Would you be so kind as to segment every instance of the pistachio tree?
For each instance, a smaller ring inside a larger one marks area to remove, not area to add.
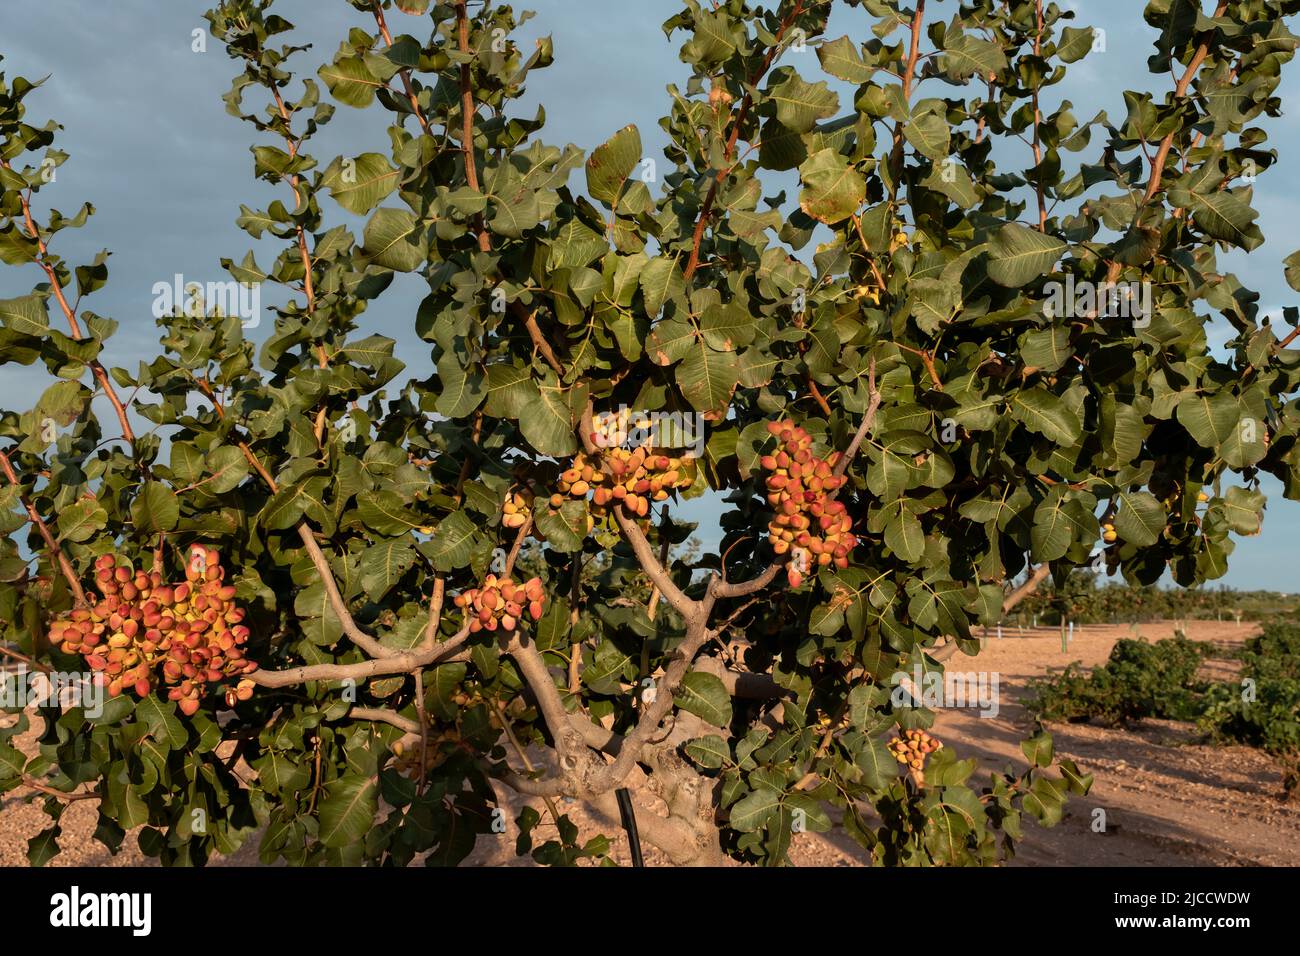
[[[979,652],[972,626],[995,623],[1046,578],[1083,568],[1192,586],[1223,576],[1235,535],[1259,530],[1264,471],[1300,498],[1300,353],[1215,256],[1261,245],[1250,185],[1276,163],[1259,122],[1280,113],[1277,85],[1297,42],[1286,23],[1298,0],[1150,0],[1141,15],[1156,32],[1151,92],[1123,91],[1122,108],[1081,123],[1057,91],[1071,63],[1105,55],[1105,36],[1044,0],[686,0],[663,26],[684,66],[663,97],[666,149],[647,157],[638,127],[593,132],[591,154],[543,140],[544,114],[516,103],[564,43],[518,44],[525,15],[502,3],[348,0],[355,24],[323,63],[268,0],[223,0],[206,19],[238,70],[224,101],[252,137],[252,174],[280,190],[268,206],[237,206],[257,250],[221,260],[239,290],[278,290],[257,344],[239,299],[186,294],[160,315],[161,354],[132,368],[107,368],[99,358],[117,323],[88,308],[109,277],[107,259],[65,261],[59,233],[85,226],[94,208],[57,212],[58,127],[27,112],[36,85],[19,77],[0,86],[0,257],[31,292],[0,301],[0,362],[45,366],[55,380],[30,409],[3,412],[0,614],[6,654],[47,673],[92,673],[103,707],[47,700],[2,731],[0,786],[42,801],[53,822],[29,847],[35,864],[57,853],[62,809],[73,799],[98,802],[98,838],[115,850],[129,833],[165,864],[198,864],[254,839],[267,863],[456,863],[500,833],[508,794],[542,798],[513,819],[518,852],[551,864],[609,860],[606,838],[581,839],[560,798],[578,801],[614,829],[624,819],[673,863],[786,862],[798,834],[842,826],[877,865],[992,864],[1013,854],[1026,814],[1050,827],[1091,780],[1033,729],[1022,765],[988,775],[943,742],[903,676]],[[366,318],[400,272],[428,289],[412,321],[436,369],[418,380]],[[342,109],[386,116],[388,137],[341,156],[313,156],[313,138]],[[690,548],[681,503],[704,495],[717,505],[716,547]],[[1221,318],[1234,330],[1227,349],[1211,350],[1205,329]],[[34,719],[45,723],[34,755],[11,743]],[[850,19],[869,35],[834,35]]]

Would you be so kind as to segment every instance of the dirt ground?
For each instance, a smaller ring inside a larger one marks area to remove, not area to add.
[[[1064,822],[1049,831],[1028,822],[1013,865],[1049,866],[1188,865],[1300,865],[1300,808],[1279,803],[1280,772],[1263,753],[1247,748],[1198,744],[1194,727],[1170,721],[1144,721],[1125,731],[1082,724],[1049,724],[1059,756],[1072,758],[1096,780],[1088,797],[1071,797]],[[1025,766],[1019,745],[1029,726],[1022,702],[1027,681],[1077,660],[1088,666],[1103,663],[1117,638],[1134,636],[1130,625],[1078,628],[1064,653],[1058,630],[1004,628],[1002,640],[991,636],[979,657],[949,660],[948,670],[997,673],[1002,700],[996,717],[979,717],[977,710],[942,710],[933,732],[964,757],[979,756],[982,765],[974,781],[983,786],[992,770]],[[63,816],[62,852],[51,865],[149,865],[130,835],[115,858],[91,838],[97,820],[93,800],[70,805]],[[36,803],[26,804],[13,792],[0,804],[0,865],[25,865],[26,842],[49,822]],[[840,831],[824,835],[807,833],[794,837],[792,861],[801,866],[852,866],[864,863],[864,853]],[[603,832],[611,838],[613,859],[626,866],[630,861],[625,838],[618,824],[601,823],[574,804],[562,802],[561,811],[569,813],[586,837]],[[500,837],[482,840],[467,865],[532,865],[532,860],[514,857],[514,823]],[[1256,631],[1251,624],[1188,622],[1187,636],[1227,647],[1240,644]],[[256,865],[256,843],[213,865]],[[1153,640],[1173,635],[1173,623],[1142,624],[1140,636]],[[1230,673],[1231,664],[1213,659],[1206,665],[1217,678]],[[500,793],[512,821],[520,804],[512,792]],[[667,865],[662,855],[646,846],[646,865]],[[1093,830],[1098,808],[1105,813],[1105,832]]]

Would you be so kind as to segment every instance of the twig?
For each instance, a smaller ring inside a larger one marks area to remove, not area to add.
[[[54,673],[53,668],[43,663],[37,661],[21,653],[0,645],[0,654],[19,661],[28,665],[44,673],[50,674]]]
[[[1135,215],[1135,221],[1161,188],[1165,163],[1170,152],[1178,130],[1173,128],[1163,139],[1151,165],[1151,174],[1141,202]],[[1186,95],[1187,90],[1208,54],[1210,39],[1213,31],[1207,31],[1174,90],[1174,99],[1180,99]],[[1107,281],[1111,283],[1116,281],[1123,269],[1123,264],[1113,260],[1108,267]],[[1213,14],[1213,18],[1221,17],[1228,7],[1227,0],[1221,0]]]
[[[700,264],[700,254],[704,231],[720,187],[732,170],[728,164],[716,173],[703,203],[693,232],[692,247],[684,273],[685,282],[688,288]],[[797,0],[790,14],[784,19],[777,32],[775,45],[769,48],[758,70],[749,80],[748,87],[756,87],[771,66],[788,29],[804,11],[804,0]],[[724,149],[724,160],[729,161],[734,153],[740,130],[753,106],[753,94],[747,91],[739,108],[731,120],[731,128]]]
[[[69,560],[56,541],[45,522],[27,496],[21,492],[21,486],[10,459],[5,452],[0,452],[0,468],[11,485],[19,490],[19,499],[27,513],[29,520],[36,528],[45,543],[50,558],[59,568],[72,593],[77,607],[85,607],[88,603],[86,596],[78,577]]]
[[[862,422],[852,441],[834,468],[833,473],[837,478],[843,476],[866,436],[873,428],[882,397],[876,382],[876,364],[874,357],[870,361],[868,377],[869,403]]]
[[[20,776],[23,784],[29,788],[56,798],[70,802],[85,799],[100,799],[101,795],[94,791],[70,792],[62,791],[48,786],[41,783],[34,778],[24,773]]]
[[[504,733],[528,774],[536,773],[534,767],[513,731],[503,704],[498,698],[496,704],[497,715]],[[541,796],[555,824],[558,829],[560,815],[552,797],[547,793]]]

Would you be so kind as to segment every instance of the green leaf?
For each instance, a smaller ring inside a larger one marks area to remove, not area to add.
[[[1201,447],[1213,449],[1218,447],[1230,438],[1234,430],[1240,427],[1238,402],[1228,393],[1220,393],[1210,395],[1202,393],[1185,395],[1178,404],[1175,414],[1177,420]]]
[[[720,413],[728,404],[739,379],[739,370],[734,354],[715,351],[701,340],[693,343],[678,369],[678,383],[683,395],[697,411]]]
[[[131,507],[131,516],[137,531],[154,533],[172,531],[179,521],[180,510],[178,497],[165,485],[155,480],[145,484]]]
[[[538,507],[535,512],[535,519],[538,531],[555,550],[564,553],[572,553],[580,550],[587,535],[588,510],[585,501],[568,500],[558,510],[552,510],[548,507]]]
[[[437,571],[444,573],[469,564],[473,548],[473,543],[477,530],[474,520],[464,511],[455,511],[441,521],[430,541],[420,548],[432,562]]]
[[[685,747],[686,752],[697,765],[703,769],[718,769],[731,760],[731,751],[725,740],[718,735],[710,734],[695,739],[687,743]]]
[[[1165,527],[1167,519],[1164,507],[1150,492],[1139,491],[1135,492],[1121,492],[1117,497],[1119,508],[1114,519],[1114,525],[1117,533],[1124,542],[1141,547],[1148,547],[1156,543]]]
[[[652,318],[659,316],[663,309],[665,302],[681,296],[685,290],[684,277],[675,259],[658,257],[649,261],[641,272],[639,279],[645,305],[646,314]]]
[[[357,215],[366,215],[397,188],[400,172],[380,153],[364,153],[352,159],[341,157],[335,160],[323,174],[321,184],[343,208]]]
[[[1064,27],[1061,33],[1061,37],[1057,44],[1057,55],[1064,63],[1073,63],[1083,58],[1092,50],[1095,40],[1094,30],[1090,27],[1077,28],[1073,27]]]
[[[940,56],[940,66],[952,80],[963,80],[978,74],[980,81],[987,81],[989,73],[999,73],[1007,68],[1007,60],[1002,50],[997,44],[964,32],[951,41],[945,41],[944,49]]]
[[[249,474],[249,465],[240,448],[229,445],[222,445],[212,449],[207,455],[207,468],[212,477],[204,483],[204,488],[212,494],[223,494],[236,488]]]
[[[868,82],[875,72],[875,68],[868,65],[864,60],[860,48],[845,35],[835,40],[822,42],[817,49],[818,56],[824,70],[839,79],[849,83],[859,85]]]
[[[55,823],[27,841],[27,858],[33,867],[42,867],[56,856],[61,851],[56,839],[61,833],[61,827]]]
[[[59,427],[66,427],[78,419],[86,409],[92,393],[78,381],[65,380],[55,383],[48,387],[37,402],[34,412],[38,425],[46,419],[53,420]]]
[[[323,513],[324,507],[321,496],[328,484],[328,479],[322,476],[316,476],[280,489],[266,504],[259,515],[259,521],[267,530],[283,530],[293,526],[306,513],[314,511]]]
[[[724,62],[736,52],[736,45],[731,34],[726,13],[722,11],[713,12],[700,8],[696,5],[695,30],[691,40],[681,48],[684,61],[706,68]]]
[[[1038,767],[1045,768],[1050,766],[1053,760],[1054,749],[1051,735],[1044,731],[1035,736],[1022,741],[1020,746],[1030,764]]]
[[[1020,288],[1050,271],[1067,248],[1067,244],[1059,240],[1017,223],[1005,224],[989,243],[988,276],[998,284],[1010,288]]]
[[[445,352],[439,359],[437,366],[442,387],[435,404],[435,411],[447,418],[453,419],[466,417],[480,405],[488,393],[485,378],[476,368],[466,369],[461,366],[456,356],[450,352]]]
[[[380,541],[362,552],[360,563],[360,582],[368,598],[377,602],[390,591],[417,559],[415,549],[407,539]]]
[[[920,520],[910,508],[904,506],[898,508],[884,529],[885,544],[902,560],[909,563],[917,561],[924,553],[925,545],[925,536]]]
[[[800,194],[800,207],[808,215],[824,223],[833,224],[847,219],[858,211],[866,196],[866,179],[858,170],[832,148],[827,148],[813,155],[798,168],[804,187]]]
[[[519,418],[520,427],[526,440],[541,454],[556,457],[567,457],[573,455],[578,449],[572,391],[566,392],[554,386],[542,386],[539,390],[538,400],[530,403],[524,407]],[[585,401],[585,389],[582,394]]]
[[[1018,392],[1009,400],[1011,415],[1030,429],[1063,446],[1073,445],[1082,433],[1082,424],[1078,417],[1061,398],[1044,388],[1035,387]]]
[[[824,80],[808,84],[791,69],[786,68],[777,72],[784,77],[769,88],[767,100],[776,104],[776,119],[782,126],[800,133],[806,133],[813,129],[817,121],[834,115],[839,108],[839,99]]]
[[[149,727],[150,736],[166,751],[177,751],[184,747],[188,739],[188,733],[180,720],[176,715],[176,704],[170,701],[162,702],[156,696],[150,695],[140,700],[136,707],[135,712]]]
[[[730,810],[729,821],[731,827],[741,832],[753,832],[767,827],[779,814],[781,803],[781,793],[768,789],[759,789],[752,792],[737,802]]]
[[[1021,357],[1025,365],[1048,372],[1058,371],[1072,354],[1069,338],[1070,330],[1065,327],[1053,327],[1048,329],[1036,330],[1025,333],[1020,339]]]
[[[1284,260],[1284,272],[1287,283],[1294,290],[1300,292],[1300,251],[1294,252]],[[3,312],[3,303],[0,303],[0,312]]]
[[[969,171],[953,156],[948,156],[941,162],[934,164],[930,174],[922,181],[922,185],[945,195],[962,209],[970,209],[977,204],[979,197]]]
[[[1255,223],[1258,213],[1247,200],[1228,190],[1216,191],[1204,195],[1193,192],[1187,205],[1193,213],[1196,225],[1210,237],[1224,241],[1250,252],[1263,244],[1264,236]]]
[[[373,102],[376,92],[383,84],[372,75],[363,59],[358,56],[347,56],[338,58],[334,63],[323,65],[317,73],[325,83],[332,96],[341,103],[357,108],[366,108]]]
[[[1261,492],[1239,487],[1231,487],[1226,491],[1223,509],[1232,530],[1239,534],[1252,535],[1260,530],[1262,523],[1262,513],[1266,498]]]
[[[950,142],[950,129],[943,115],[931,110],[918,108],[909,119],[903,130],[905,138],[918,152],[937,163],[943,162],[949,154]]]
[[[400,272],[412,272],[424,265],[428,256],[428,246],[420,223],[412,213],[405,209],[381,208],[375,212],[364,229],[362,253],[375,265]]]
[[[306,764],[294,759],[291,753],[271,749],[251,764],[257,773],[259,783],[268,793],[289,795],[307,785],[310,780],[310,771]]]
[[[624,184],[642,158],[642,144],[638,128],[634,125],[628,125],[616,133],[607,141],[593,151],[586,164],[587,189],[592,197],[612,208],[616,206]]]
[[[730,695],[722,681],[715,675],[699,671],[693,671],[686,674],[675,696],[677,705],[682,709],[694,714],[713,726],[725,727],[730,724],[732,717],[732,707]]]
[[[1066,509],[1066,501],[1063,493],[1055,492],[1042,501],[1035,510],[1034,521],[1031,531],[1032,556],[1035,561],[1056,561],[1065,555],[1073,538],[1073,522]]]
[[[1063,816],[1064,797],[1053,781],[1040,777],[1030,785],[1030,790],[1023,798],[1024,809],[1036,818],[1041,825],[1050,828],[1060,822]]]
[[[49,332],[49,319],[44,300],[34,294],[17,298],[0,300],[0,322],[6,328],[23,335],[42,336]]]
[[[77,501],[60,511],[57,523],[59,541],[84,542],[106,526],[108,515],[96,499],[86,498]]]
[[[344,776],[327,783],[319,809],[320,828],[319,835],[320,842],[328,847],[347,847],[360,843],[373,824],[377,806],[377,778],[358,776]]]
[[[610,245],[604,235],[598,233],[576,220],[570,220],[560,229],[551,243],[547,269],[554,271],[565,268],[573,268],[585,266],[608,251]]]
[[[751,343],[755,335],[755,322],[748,310],[734,302],[724,306],[709,307],[705,312],[700,323],[705,341],[713,348],[719,351],[729,352],[734,351]]]

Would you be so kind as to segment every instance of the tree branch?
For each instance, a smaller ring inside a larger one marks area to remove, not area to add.
[[[467,625],[456,634],[432,648],[403,652],[352,664],[324,664],[306,665],[283,670],[255,670],[247,677],[256,684],[267,687],[283,687],[314,681],[364,680],[372,677],[411,673],[418,669],[455,660],[469,660],[468,651],[456,651],[468,640],[469,630]]]
[[[565,756],[568,736],[565,732],[569,725],[569,720],[559,689],[534,642],[517,635],[507,644],[506,651],[517,663],[522,675],[532,691],[547,727],[556,743],[556,748],[561,757]]]
[[[695,656],[711,636],[706,624],[714,599],[711,595],[700,603],[693,618],[689,620],[685,638],[674,651],[674,658],[665,669],[664,675],[656,682],[654,701],[645,707],[635,727],[625,738],[614,761],[601,769],[590,781],[590,790],[598,795],[621,785],[636,763],[642,748],[658,730],[661,723],[673,709],[675,692],[692,666]]]
[[[387,723],[407,733],[416,734],[421,733],[421,725],[416,721],[401,715],[390,709],[353,706],[347,715],[356,719]]]
[[[470,63],[465,62],[460,65],[460,84],[462,119],[462,146],[466,176],[470,188],[476,192],[481,192],[476,163],[473,133],[475,110]],[[455,4],[459,52],[466,55],[471,53],[469,41],[469,21],[466,0],[458,0]],[[491,240],[481,214],[476,217],[476,230],[480,250],[485,253],[491,251]]]
[[[429,124],[421,109],[411,81],[411,70],[404,68],[398,71],[408,100],[411,105],[412,111],[420,126],[426,133],[429,129]],[[372,11],[381,34],[387,46],[391,48],[393,44],[393,39],[387,25],[381,2],[375,2]]]
[[[72,338],[79,341],[84,338],[84,333],[74,311],[67,301],[55,267],[48,261],[47,246],[35,224],[31,211],[29,194],[25,192],[19,195],[24,221],[30,236],[37,243],[38,253],[36,263],[48,277],[54,295],[68,323]],[[98,359],[92,359],[89,363],[94,377],[99,383],[116,414],[125,440],[131,447],[134,456],[136,438],[128,418],[126,409],[104,367]],[[0,166],[11,170],[10,161],[0,158]]]
[[[1165,164],[1179,129],[1173,129],[1163,138],[1151,165],[1151,173],[1141,202],[1135,215],[1135,221],[1161,188]],[[1183,98],[1196,74],[1208,55],[1210,40],[1214,31],[1207,31],[1182,76],[1177,83],[1174,92],[1174,100]],[[1122,263],[1113,260],[1108,267],[1107,281],[1111,283],[1116,281],[1123,269]],[[1227,0],[1221,0],[1214,11],[1213,18],[1221,17],[1227,9]]]
[[[665,567],[658,561],[653,548],[645,534],[633,518],[629,517],[621,504],[616,504],[610,509],[622,534],[645,572],[671,606],[688,618],[698,610],[699,603],[686,595],[673,581]],[[598,450],[591,439],[594,429],[592,404],[588,403],[582,414],[580,425],[582,443],[588,454],[597,454]]]
[[[0,452],[0,468],[11,485],[19,490],[19,499],[27,513],[29,520],[36,528],[45,543],[48,554],[52,562],[57,566],[68,585],[78,607],[86,606],[88,601],[79,579],[70,561],[53,536],[45,522],[27,496],[22,493],[20,483],[9,457],[5,452]]]
[[[685,282],[688,288],[699,266],[702,241],[708,218],[714,205],[720,187],[732,170],[733,165],[726,165],[715,174],[700,211],[693,233],[691,253],[684,271]],[[793,9],[785,18],[777,31],[775,45],[769,48],[758,70],[750,79],[748,85],[753,88],[761,81],[773,62],[786,33],[795,20],[804,12],[804,0],[796,0]],[[724,160],[729,162],[734,154],[740,131],[753,105],[752,92],[746,92],[738,109],[732,118],[730,131],[724,149]]]
[[[1035,569],[1025,582],[1008,594],[1004,600],[1002,607],[1002,615],[1007,614],[1026,598],[1031,595],[1050,573],[1050,565],[1045,561]]]
[[[869,371],[869,402],[863,420],[849,446],[836,464],[833,473],[836,477],[843,477],[866,436],[873,429],[882,398],[876,382],[876,364],[874,357],[870,360]],[[836,496],[833,492],[831,498]]]

